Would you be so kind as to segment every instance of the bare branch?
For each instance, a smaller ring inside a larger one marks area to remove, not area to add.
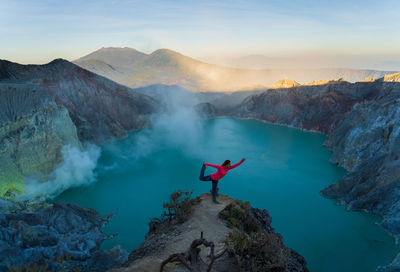
[[[209,254],[210,262],[207,268],[207,272],[210,272],[214,264],[215,260],[223,256],[228,250],[226,249],[220,253],[215,256],[214,253],[215,246],[213,242],[206,241],[203,237],[203,232],[201,232],[201,238],[193,240],[186,254],[182,253],[177,253],[170,255],[167,259],[163,261],[160,268],[160,272],[162,272],[164,267],[167,263],[174,262],[179,262],[183,264],[187,268],[191,271],[200,271],[201,258],[200,258],[199,254],[201,250],[200,250],[199,246],[203,245],[210,248],[210,256]]]

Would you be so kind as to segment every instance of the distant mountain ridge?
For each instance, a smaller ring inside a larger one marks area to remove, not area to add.
[[[227,67],[202,62],[169,49],[159,49],[150,54],[146,54],[132,48],[109,47],[100,49],[74,61],[74,63],[88,70],[111,79],[121,84],[134,88],[155,84],[178,85],[192,91],[226,91],[251,90],[263,88],[267,88],[277,81],[286,78],[290,78],[302,84],[318,80],[326,80],[336,78],[342,78],[350,82],[356,82],[368,77],[380,78],[386,75],[396,73],[394,71],[360,70],[339,68],[333,69],[278,69],[250,70]]]

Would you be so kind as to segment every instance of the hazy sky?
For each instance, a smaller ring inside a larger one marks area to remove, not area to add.
[[[257,54],[278,59],[282,58],[296,60],[299,67],[306,60],[314,61],[321,66],[346,66],[356,68],[400,69],[400,0],[340,0],[332,1],[310,0],[222,1],[167,1],[113,0],[101,1],[47,0],[0,0],[0,58],[23,63],[44,63],[59,57],[71,60],[78,58],[102,47],[132,47],[144,52],[149,53],[159,48],[169,48],[190,56],[207,60],[212,60]]]

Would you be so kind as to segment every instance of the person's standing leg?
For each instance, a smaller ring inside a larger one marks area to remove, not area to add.
[[[218,180],[212,180],[212,196],[213,202],[219,204],[219,203],[216,199],[216,193],[218,182]]]

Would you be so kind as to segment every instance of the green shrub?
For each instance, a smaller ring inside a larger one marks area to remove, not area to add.
[[[272,269],[275,271],[279,271],[284,268],[284,266],[290,254],[289,250],[285,248],[280,237],[273,233],[269,233],[265,231],[251,232],[253,233],[248,234],[242,231],[235,229],[228,236],[225,242],[227,248],[229,248],[233,250],[237,258],[240,269],[255,271],[269,271]]]
[[[245,232],[249,233],[258,231],[259,227],[256,220],[252,216],[250,212],[250,206],[249,202],[243,202],[239,200],[235,200],[232,204],[228,205],[224,210],[220,212],[219,217],[227,221],[228,228],[236,228]]]
[[[192,214],[193,206],[199,203],[200,197],[192,198],[191,199],[193,192],[178,190],[172,193],[168,202],[163,202],[163,208],[166,210],[162,213],[161,218],[153,218],[149,223],[149,228],[150,232],[154,232],[162,225],[166,223],[171,224],[178,223],[182,223],[186,221],[190,216]]]

